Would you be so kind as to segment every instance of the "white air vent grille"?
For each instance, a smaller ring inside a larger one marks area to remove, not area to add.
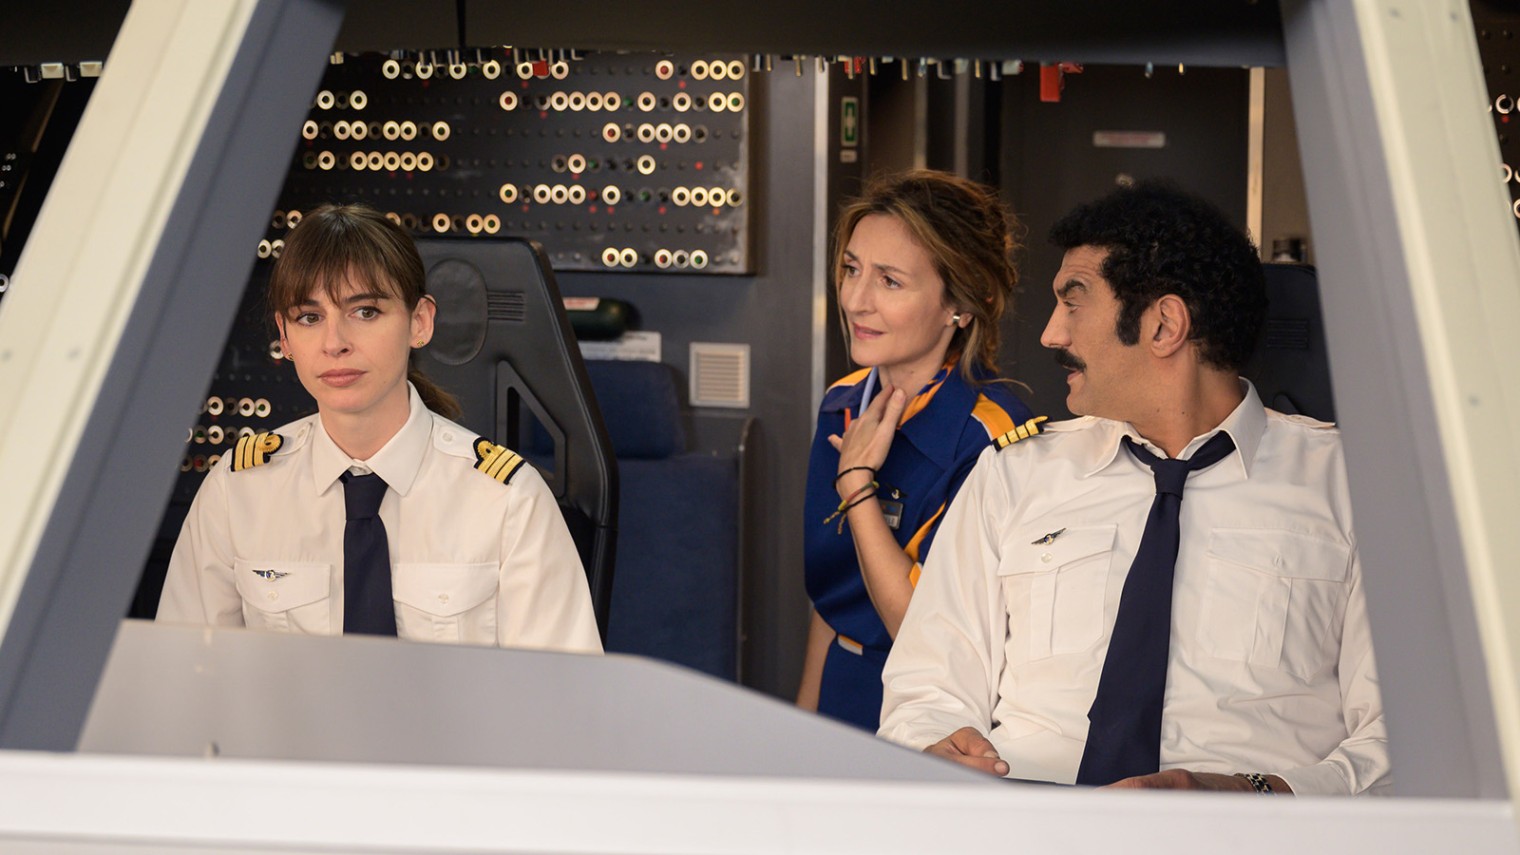
[[[692,342],[690,346],[690,401],[693,406],[737,408],[744,409],[750,407],[750,346],[746,344],[733,344]]]

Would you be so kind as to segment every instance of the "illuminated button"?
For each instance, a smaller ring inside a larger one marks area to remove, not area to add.
[[[703,60],[696,60],[691,64],[690,71],[690,76],[695,80],[701,81],[707,79],[709,72],[709,65],[707,61]]]

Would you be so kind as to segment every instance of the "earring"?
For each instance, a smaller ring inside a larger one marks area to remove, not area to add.
[[[421,338],[418,338],[414,346],[420,348],[426,344],[425,340]]]
[[[959,325],[962,316],[961,313],[954,313],[952,316],[952,325]]]

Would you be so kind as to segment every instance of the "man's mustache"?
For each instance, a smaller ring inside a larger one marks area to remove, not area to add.
[[[1079,371],[1085,371],[1085,363],[1063,348],[1057,348],[1054,353],[1054,358],[1058,365],[1068,370]]]

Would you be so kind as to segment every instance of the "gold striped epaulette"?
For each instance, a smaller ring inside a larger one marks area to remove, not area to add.
[[[241,436],[235,448],[232,466],[233,471],[241,471],[264,465],[282,446],[284,441],[279,434],[267,432]]]
[[[506,485],[514,475],[522,466],[525,461],[520,455],[501,445],[496,444],[484,438],[478,438],[473,445],[477,462],[474,468]]]
[[[1049,419],[1044,416],[1038,416],[1031,419],[996,438],[994,442],[998,449],[1002,450],[1019,441],[1041,433],[1039,425]]]

